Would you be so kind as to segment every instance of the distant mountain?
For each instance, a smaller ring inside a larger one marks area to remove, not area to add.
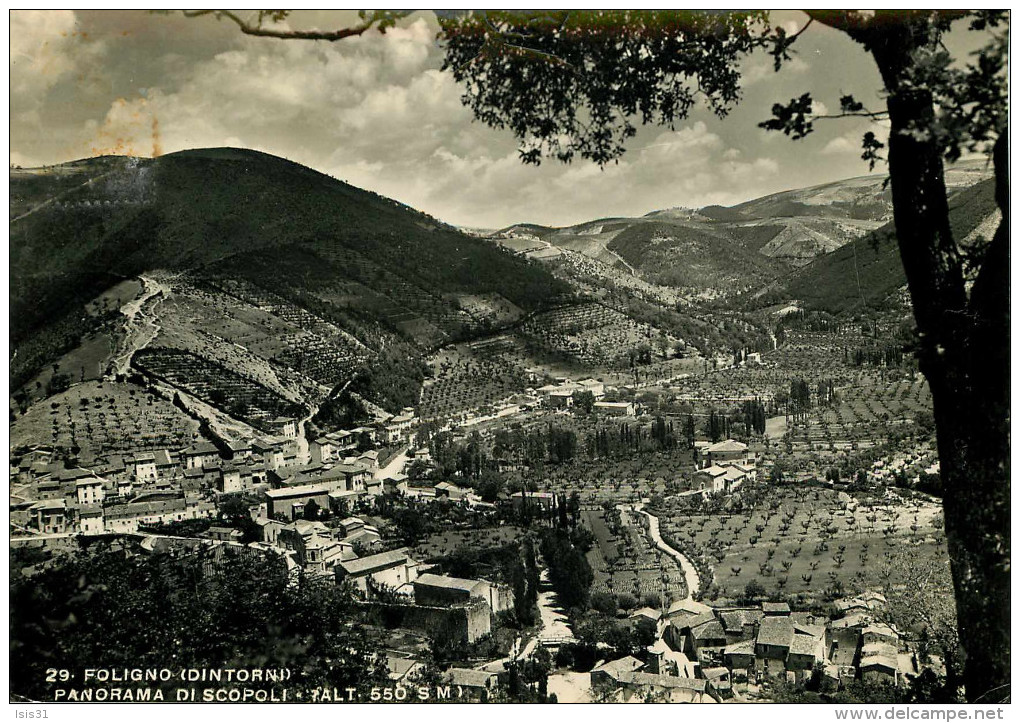
[[[180,152],[154,159],[104,157],[39,169],[11,169],[10,280],[12,372],[22,379],[89,333],[89,315],[83,311],[92,300],[124,279],[155,270],[165,270],[220,293],[239,293],[249,301],[267,296],[310,313],[372,348],[384,343],[387,334],[423,348],[484,329],[525,312],[543,308],[570,290],[539,264],[515,257],[393,200],[354,187],[290,161],[254,151],[223,148]]]
[[[891,195],[882,176],[877,174],[772,194],[729,207],[709,206],[698,209],[678,207],[650,212],[643,217],[601,219],[560,229],[521,223],[492,234],[494,240],[519,254],[537,259],[555,259],[562,250],[579,252],[608,265],[637,274],[652,283],[721,294],[739,292],[789,275],[796,269],[881,229],[892,217]],[[947,169],[947,184],[951,191],[967,188],[992,175],[985,161],[967,161]]]
[[[837,313],[868,305],[881,304],[906,285],[906,279],[897,243],[894,224],[890,222],[866,237],[854,241],[828,254],[822,256],[800,269],[782,284],[782,295],[802,302],[806,307]],[[976,243],[980,236],[989,241],[1001,217],[994,200],[994,179],[985,179],[972,186],[957,190],[950,196],[950,220],[955,238],[965,245]]]

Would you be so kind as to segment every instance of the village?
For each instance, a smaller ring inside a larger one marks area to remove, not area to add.
[[[807,467],[788,482],[775,472],[782,447],[761,433],[720,439],[731,423],[708,420],[672,437],[674,424],[651,412],[648,397],[590,378],[560,378],[518,394],[498,410],[464,415],[440,428],[419,418],[412,407],[369,424],[301,440],[296,418],[274,418],[272,438],[155,450],[95,459],[88,467],[69,466],[43,446],[21,452],[12,462],[12,548],[62,549],[77,539],[122,536],[135,540],[142,554],[209,547],[280,557],[292,573],[321,577],[349,590],[389,642],[383,654],[393,684],[411,686],[437,664],[435,649],[445,650],[440,679],[486,699],[501,699],[519,667],[541,661],[540,690],[564,702],[654,700],[681,702],[768,700],[780,689],[838,690],[849,684],[906,686],[941,665],[913,631],[894,625],[879,581],[859,571],[853,582],[840,583],[844,544],[824,596],[793,595],[793,557],[778,575],[769,563],[807,495],[784,485],[815,484],[814,498],[852,511],[860,504],[833,475],[808,481]],[[552,445],[555,424],[594,425],[659,440],[672,468],[664,477],[623,485],[531,476],[531,463],[497,449],[501,439],[548,428]],[[500,553],[528,538],[544,544],[558,534],[585,553],[589,589],[568,592],[558,583],[560,560],[536,556],[533,588],[516,583],[501,565],[473,565],[477,578],[447,573],[468,544]],[[734,564],[730,581],[724,567],[744,552],[701,534],[707,520],[747,513],[748,521],[727,533],[736,537],[752,520],[755,500],[794,494],[771,508],[746,549],[762,548],[772,516],[781,511],[784,520],[767,560],[747,582]],[[497,458],[503,481],[487,487],[436,458],[478,444]],[[872,496],[908,468],[901,453],[872,463],[861,480]],[[937,520],[913,516],[916,544],[930,544]],[[839,538],[830,520],[817,517],[819,547]],[[808,513],[797,549],[815,540],[814,512]],[[596,606],[605,620],[594,634],[587,618]],[[763,363],[757,353],[739,363],[751,373]],[[530,625],[521,609],[532,604],[538,609]],[[812,591],[811,574],[803,574],[805,592]],[[912,458],[914,469],[924,469],[923,457]],[[563,604],[565,593],[584,603]],[[628,564],[625,549],[638,551]]]

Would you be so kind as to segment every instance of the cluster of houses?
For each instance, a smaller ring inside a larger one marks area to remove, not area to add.
[[[348,430],[339,430],[322,435],[309,443],[309,453],[312,462],[319,463],[335,462],[348,456],[354,450],[366,444],[375,444],[396,445],[410,442],[413,430],[418,421],[413,408],[405,407],[399,414],[393,415],[383,414],[373,426],[362,426]]]
[[[728,494],[733,492],[744,483],[756,481],[757,475],[757,456],[745,443],[729,439],[715,443],[710,443],[701,441],[695,442],[697,457],[697,468],[692,477],[692,489],[700,491],[705,494]]]
[[[558,379],[556,383],[543,386],[536,390],[545,405],[552,408],[566,409],[572,407],[580,394],[590,393],[595,401],[593,407],[594,411],[609,416],[635,416],[638,410],[634,402],[620,402],[604,401],[606,394],[606,387],[602,382],[589,378],[578,381],[574,381],[567,379]]]
[[[38,447],[22,455],[12,473],[11,513],[17,529],[44,534],[134,532],[141,526],[214,516],[216,495],[246,492],[267,494],[271,516],[278,513],[292,521],[312,499],[324,509],[360,496],[383,493],[384,481],[377,479],[379,451],[369,447],[409,443],[417,419],[412,408],[404,408],[398,415],[381,415],[372,426],[331,432],[303,446],[297,419],[282,416],[267,422],[273,435],[267,439],[214,443],[202,440],[182,450],[156,449],[129,455],[108,455],[85,467],[67,468],[48,447]]]
[[[12,469],[11,516],[16,529],[45,534],[95,534],[136,532],[140,526],[211,517],[216,513],[215,499],[220,495],[246,492],[266,495],[272,511],[293,520],[313,498],[325,510],[357,496],[382,493],[383,481],[374,479],[379,469],[379,450],[357,451],[356,446],[343,448],[344,454],[315,454],[321,447],[309,445],[310,456],[302,451],[294,433],[294,419],[280,419],[280,436],[269,441],[235,442],[217,446],[206,440],[176,451],[162,449],[125,456],[108,456],[95,465],[69,468],[47,448],[37,448],[21,456],[16,469]]]
[[[838,618],[830,619],[807,612],[792,612],[786,602],[767,602],[755,607],[713,608],[690,599],[677,602],[664,611],[643,608],[630,615],[631,624],[648,626],[655,631],[655,642],[648,647],[643,661],[633,656],[599,663],[590,673],[592,688],[618,700],[654,698],[677,702],[698,702],[745,696],[767,690],[769,681],[782,680],[796,685],[820,675],[820,685],[834,689],[851,680],[900,684],[921,671],[919,659],[890,624],[881,622],[881,613],[886,601],[882,595],[874,592],[836,602]]]

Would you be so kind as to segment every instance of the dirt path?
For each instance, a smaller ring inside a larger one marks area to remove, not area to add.
[[[539,608],[542,625],[538,638],[539,641],[551,646],[558,645],[564,642],[570,642],[575,640],[573,633],[567,622],[567,618],[550,583],[547,570],[543,569],[540,574],[539,593],[537,603]]]
[[[115,169],[101,174],[89,179],[80,185],[64,191],[47,199],[38,205],[21,215],[11,219],[10,224],[13,224],[29,216],[59,200],[110,175],[120,169]]]
[[[402,451],[398,454],[385,466],[377,470],[374,475],[374,479],[382,479],[391,478],[401,473],[408,458],[407,453],[409,448],[405,446]]]
[[[611,250],[606,245],[605,250],[616,259],[630,272],[632,276],[640,278],[640,277],[636,270],[617,253]]]
[[[666,544],[661,537],[658,517],[644,510],[642,504],[637,504],[629,507],[634,511],[645,515],[649,522],[648,532],[649,536],[657,548],[675,559],[684,573],[687,591],[685,599],[690,599],[700,588],[701,582],[697,570],[685,555]]]
[[[161,329],[153,312],[160,302],[171,294],[170,286],[145,275],[138,277],[143,287],[142,293],[134,300],[122,306],[119,311],[126,317],[125,335],[122,352],[114,357],[110,365],[111,373],[107,378],[119,375],[127,375],[130,370],[130,362],[135,352],[144,348],[154,340]]]

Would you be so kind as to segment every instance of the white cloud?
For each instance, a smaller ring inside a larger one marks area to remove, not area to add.
[[[741,85],[745,88],[755,85],[763,81],[779,77],[781,75],[801,75],[810,70],[810,65],[798,55],[792,55],[790,60],[784,61],[779,72],[775,71],[773,57],[760,54],[745,62],[741,76]]]
[[[821,151],[822,154],[829,155],[852,153],[858,153],[860,148],[859,141],[856,145],[849,139],[845,136],[840,136],[830,140]]]
[[[780,76],[792,75],[789,91],[782,81],[755,88],[724,124],[699,111],[676,131],[642,127],[623,159],[604,168],[580,160],[566,166],[550,160],[537,167],[521,164],[512,134],[473,121],[450,74],[439,72],[442,50],[435,45],[435,26],[421,18],[381,35],[373,33],[335,43],[280,42],[232,34],[204,41],[202,52],[189,55],[189,42],[165,43],[162,56],[146,59],[161,75],[147,78],[144,90],[122,81],[115,94],[108,91],[88,114],[74,117],[60,137],[62,159],[111,152],[143,154],[222,145],[254,148],[283,156],[404,202],[450,222],[474,226],[499,226],[523,220],[562,225],[608,215],[634,215],[674,205],[732,204],[797,184],[822,167],[828,175],[855,159],[810,157],[780,134],[766,133],[756,127],[772,101],[789,97],[804,84],[809,65],[798,57],[786,64]],[[64,60],[88,53],[79,37],[63,38],[60,27],[73,27],[74,14],[66,14],[58,27],[54,18],[24,18],[40,26],[32,37],[52,36],[67,44],[54,58],[61,79],[72,77]],[[752,83],[774,76],[769,57],[756,57],[744,67]],[[112,49],[105,61],[109,78],[120,55],[115,37],[105,41]],[[27,156],[41,156],[48,149],[41,140],[36,147],[18,148]],[[55,101],[45,111],[65,103],[63,86],[50,88]],[[140,35],[156,20],[147,16],[138,19]],[[31,104],[15,103],[15,111],[32,112]]]
[[[501,226],[523,221],[565,225],[608,215],[634,215],[669,206],[737,202],[755,195],[759,184],[774,182],[780,170],[776,161],[764,157],[743,161],[740,149],[728,148],[719,136],[709,131],[704,123],[698,122],[675,131],[660,133],[639,149],[634,149],[618,163],[601,168],[589,162],[576,162],[567,166],[549,162],[537,168],[522,165],[514,151],[496,157],[485,152],[456,153],[444,146],[425,163],[388,164],[374,171],[371,182],[384,193],[403,187],[406,193],[399,197],[453,223],[480,226]],[[359,170],[348,166],[339,173],[353,182]],[[407,178],[414,177],[413,186],[407,186]]]
[[[77,31],[75,12],[68,10],[15,10],[10,12],[10,59],[11,105],[20,113],[30,112],[38,107],[49,90],[58,83],[77,73],[84,79],[84,70],[105,52],[105,43]]]

